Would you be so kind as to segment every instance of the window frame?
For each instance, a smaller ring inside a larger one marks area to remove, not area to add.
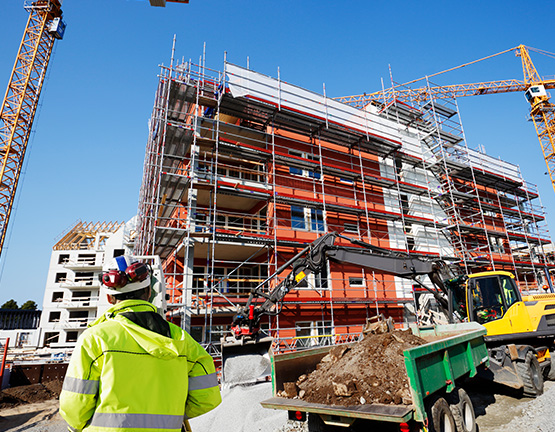
[[[349,279],[349,287],[357,287],[357,288],[366,286],[366,282],[364,276],[349,276],[348,281]],[[357,280],[360,280],[360,284],[356,283],[353,283]]]
[[[319,171],[313,171],[308,169],[293,167],[289,167],[289,174],[291,175],[320,180],[322,176]],[[317,162],[319,161],[319,156],[293,149],[288,151],[289,155],[309,160]]]
[[[314,208],[291,205],[290,208],[291,229],[298,231],[302,231],[320,233],[326,233],[326,223],[323,210]],[[302,212],[302,224],[301,221],[301,210]]]

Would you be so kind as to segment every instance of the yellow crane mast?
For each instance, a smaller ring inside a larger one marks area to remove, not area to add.
[[[525,46],[521,45],[516,53],[521,57],[523,68],[525,82],[528,87],[525,93],[526,98],[530,104],[530,115],[534,123],[553,188],[555,189],[555,107],[549,100],[550,98],[546,91],[547,81],[542,80],[531,60],[528,51]],[[551,80],[550,84],[554,81]]]
[[[0,255],[1,255],[24,158],[47,69],[55,40],[63,38],[65,27],[62,17],[62,0],[24,0],[24,8],[30,14],[0,110]],[[166,6],[166,0],[151,0],[151,6]],[[188,3],[190,0],[167,0],[174,3]]]
[[[29,13],[29,17],[7,88],[0,112],[0,255],[5,239],[8,225],[25,153],[47,68],[55,40],[63,37],[65,25],[62,20],[61,0],[56,0],[25,1],[24,7]]]
[[[538,73],[530,57],[529,50],[543,52],[523,45],[513,48],[433,75],[436,75],[466,66],[511,51],[521,58],[524,76],[524,80],[513,79],[464,84],[460,84],[441,86],[431,86],[416,88],[406,88],[407,85],[421,80],[415,80],[408,83],[381,91],[368,94],[341,97],[336,100],[361,108],[374,101],[389,105],[398,100],[409,103],[413,101],[421,101],[431,98],[437,99],[512,92],[524,92],[526,98],[530,104],[530,115],[534,123],[552,185],[555,191],[555,106],[550,101],[550,97],[546,90],[555,88],[555,79],[542,79]]]

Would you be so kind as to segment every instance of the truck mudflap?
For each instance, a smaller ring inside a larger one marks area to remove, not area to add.
[[[288,399],[278,397],[274,397],[260,403],[264,408],[275,409],[282,409],[290,411],[298,411],[325,415],[334,417],[336,422],[341,422],[341,417],[346,418],[341,423],[351,423],[353,418],[360,419],[383,421],[398,423],[405,423],[409,421],[413,418],[414,410],[414,405],[398,405],[370,404],[349,406],[327,405],[323,404],[311,403],[298,399]]]

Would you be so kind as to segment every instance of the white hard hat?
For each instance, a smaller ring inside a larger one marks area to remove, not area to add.
[[[106,294],[115,295],[134,291],[149,287],[151,280],[150,276],[151,274],[150,267],[146,264],[136,261],[131,255],[124,255],[113,258],[108,267],[108,271],[102,273],[100,277],[101,282]]]

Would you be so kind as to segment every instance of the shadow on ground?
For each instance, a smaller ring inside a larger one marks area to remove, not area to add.
[[[0,430],[5,431],[22,426],[29,422],[34,418],[41,414],[43,410],[36,410],[38,411],[27,412],[29,413],[14,414],[6,416],[0,416]]]

